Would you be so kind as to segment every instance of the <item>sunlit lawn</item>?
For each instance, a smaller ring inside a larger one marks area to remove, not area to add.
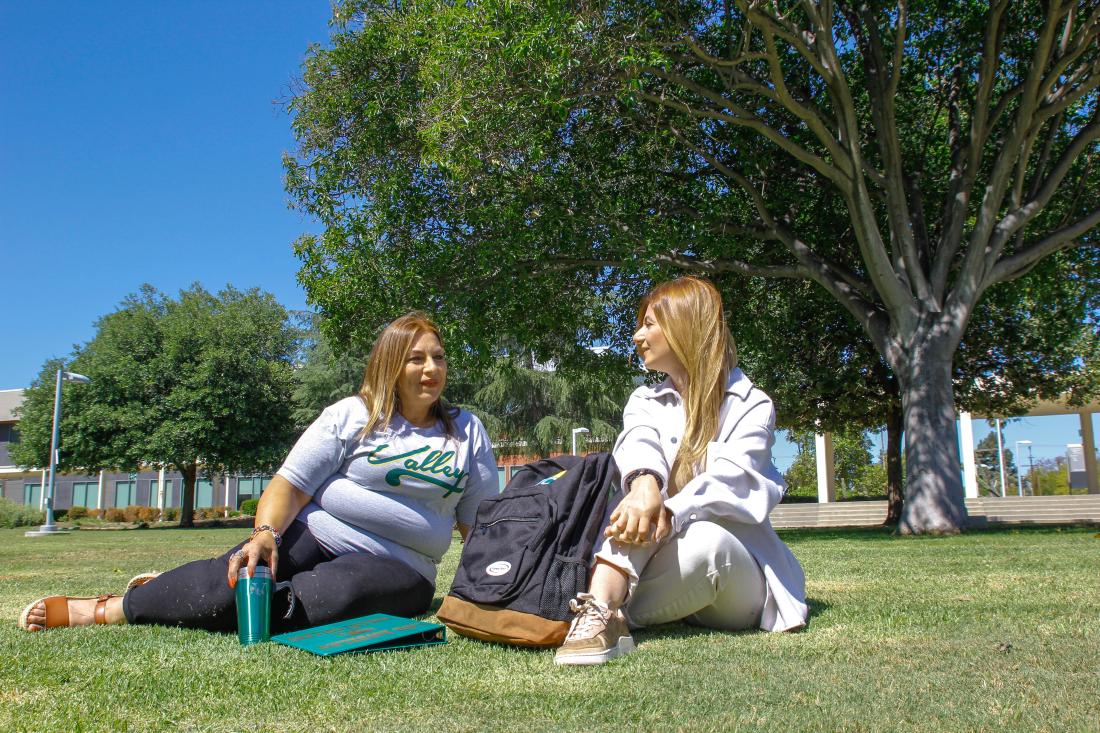
[[[16,618],[28,600],[54,592],[89,594],[120,589],[132,574],[217,554],[247,533],[242,529],[83,531],[64,537],[25,539],[22,530],[0,530],[0,730],[322,731],[326,730],[545,731],[717,730],[1096,731],[1100,715],[1100,535],[1093,528],[988,531],[948,538],[896,538],[879,531],[786,531],[783,535],[805,566],[812,609],[811,625],[803,632],[727,634],[674,625],[637,634],[638,652],[598,669],[557,669],[550,653],[491,646],[454,636],[442,647],[325,659],[273,644],[241,649],[234,636],[152,627],[91,628],[27,634],[17,629]],[[457,559],[457,544],[445,558],[437,599],[442,596]]]

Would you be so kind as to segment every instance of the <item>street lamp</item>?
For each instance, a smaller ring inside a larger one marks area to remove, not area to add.
[[[45,536],[68,533],[56,526],[53,521],[53,507],[56,478],[56,466],[58,459],[58,446],[61,409],[61,396],[62,380],[79,383],[89,383],[90,379],[86,376],[70,372],[66,372],[59,368],[56,377],[53,423],[50,452],[49,475],[48,484],[46,488],[46,523],[35,530],[25,532],[25,536]]]
[[[578,427],[572,429],[572,442],[571,455],[577,455],[577,435],[583,433],[590,433],[589,429],[584,427]]]
[[[997,442],[998,458],[1000,477],[1000,494],[1002,498],[1007,496],[1006,479],[1006,475],[1001,427],[1001,421],[998,417],[995,422],[997,435]]]
[[[1016,461],[1018,485],[1018,496],[1023,497],[1022,488],[1021,458],[1020,447],[1022,445],[1031,445],[1033,441],[1027,440],[1018,440],[1016,443]]]

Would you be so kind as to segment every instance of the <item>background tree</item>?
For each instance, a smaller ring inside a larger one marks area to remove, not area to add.
[[[749,2],[578,3],[486,2],[472,5],[347,3],[338,8],[333,50],[316,50],[307,63],[304,92],[291,104],[301,148],[287,166],[289,192],[327,225],[323,237],[299,242],[304,281],[316,302],[338,321],[350,322],[351,304],[383,294],[429,300],[458,315],[473,344],[503,326],[546,358],[561,336],[613,331],[623,318],[596,296],[611,293],[627,301],[671,271],[728,272],[815,282],[857,322],[897,380],[906,439],[907,488],[902,531],[955,531],[966,520],[954,434],[953,360],[980,299],[995,285],[1019,278],[1054,253],[1084,246],[1082,258],[1096,260],[1098,95],[1097,38],[1100,23],[1095,2],[993,3],[990,7],[944,2],[902,3],[895,7],[803,1],[784,6]],[[460,273],[466,287],[447,288]]]
[[[488,380],[471,395],[466,407],[481,418],[493,439],[497,455],[528,455],[541,457],[568,452],[571,448],[572,428],[587,427],[590,433],[578,437],[578,447],[589,446],[609,450],[622,427],[622,408],[634,386],[630,381],[602,379],[600,370],[567,372],[535,362],[530,354],[522,353],[499,357],[488,373]]]
[[[361,385],[366,365],[366,355],[336,346],[320,325],[320,317],[313,313],[302,314],[304,339],[301,362],[295,372],[295,385],[293,395],[293,421],[302,431],[317,418],[324,408],[343,398],[357,393]]]
[[[119,310],[97,320],[95,338],[74,350],[67,367],[92,378],[80,390],[65,388],[59,470],[101,469],[136,470],[144,466],[173,468],[182,474],[181,527],[193,524],[194,492],[197,473],[264,472],[278,465],[296,435],[291,417],[292,363],[298,332],[288,324],[286,311],[269,295],[258,290],[240,291],[230,286],[214,296],[196,283],[173,300],[149,286],[123,300]],[[24,438],[13,450],[13,460],[24,466],[47,465],[55,364],[51,362],[27,391],[20,418]]]
[[[1035,461],[1029,478],[1033,495],[1066,495],[1070,494],[1068,469],[1065,456],[1058,456],[1053,458],[1042,458]]]
[[[838,488],[838,498],[881,497],[885,490],[885,466],[872,463],[871,442],[865,433],[857,428],[850,427],[842,432],[834,433],[834,475]],[[816,452],[814,433],[807,431],[792,431],[788,438],[797,446],[798,454],[785,475],[788,485],[788,495],[800,497],[817,497]]]
[[[1002,456],[998,458],[998,444],[996,431],[984,437],[975,447],[975,456],[977,480],[980,492],[984,492],[988,495],[1000,496],[1007,495],[1009,486],[1016,479],[1015,467],[1010,450],[1004,449],[1004,442],[1002,437]],[[1001,465],[1003,460],[1005,471],[1005,484],[1003,495],[1001,484]]]

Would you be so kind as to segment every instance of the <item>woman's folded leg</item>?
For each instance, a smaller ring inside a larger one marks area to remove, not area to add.
[[[751,628],[757,624],[766,599],[766,584],[758,564],[734,533],[720,524],[709,522],[694,522],[686,526],[682,532],[661,545],[639,574],[640,578],[624,608],[629,623],[633,626],[648,626],[685,619],[707,627],[734,630]]]
[[[284,631],[316,626],[375,613],[383,613],[407,617],[423,614],[429,609],[434,595],[434,586],[408,565],[398,560],[365,553],[353,553],[319,563],[310,570],[297,573],[291,578],[292,588],[298,604],[290,620],[282,620],[286,610],[285,593],[280,593],[273,603],[272,626],[276,633]]]

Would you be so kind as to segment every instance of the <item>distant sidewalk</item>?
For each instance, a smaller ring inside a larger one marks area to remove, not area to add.
[[[1039,524],[1100,523],[1100,494],[1085,495],[1018,497],[986,497],[965,499],[972,524],[979,526],[986,524]],[[883,501],[849,501],[824,504],[810,503],[779,504],[770,515],[773,526],[777,528],[842,527],[874,526],[882,524],[886,516],[887,502]]]

